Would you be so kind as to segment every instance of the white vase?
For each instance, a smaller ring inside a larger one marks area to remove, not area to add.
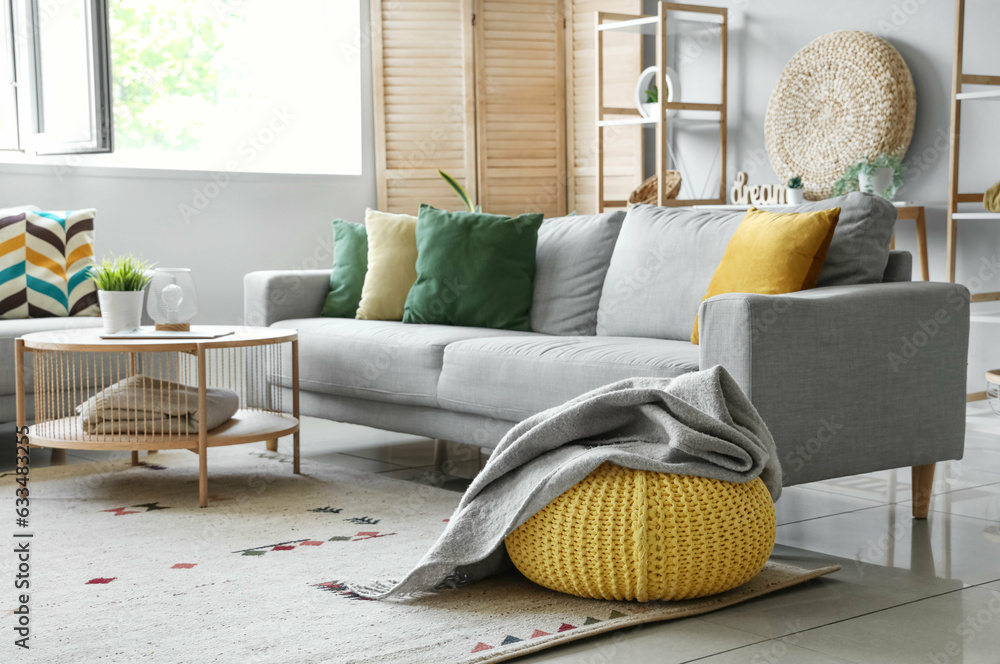
[[[98,296],[104,334],[114,334],[122,331],[140,328],[141,320],[144,291],[108,291],[98,290]]]
[[[858,175],[859,185],[859,190],[863,192],[875,194],[880,196],[892,186],[894,176],[894,172],[892,168],[885,167],[876,169],[874,175],[870,175],[862,173]]]
[[[786,202],[790,205],[799,205],[804,203],[804,190],[800,188],[786,188]]]

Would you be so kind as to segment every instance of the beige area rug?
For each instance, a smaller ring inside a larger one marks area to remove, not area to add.
[[[344,592],[340,583],[401,578],[438,536],[460,497],[457,493],[318,463],[302,463],[303,476],[293,476],[289,458],[254,446],[210,450],[210,507],[198,509],[197,456],[183,451],[144,457],[144,465],[131,469],[127,461],[36,469],[31,473],[31,649],[21,660],[53,664],[91,662],[276,662],[482,663],[502,661],[573,640],[634,625],[700,614],[813,579],[838,568],[809,571],[772,563],[755,579],[737,590],[702,600],[644,604],[581,599],[543,589],[515,573],[410,603],[364,601]],[[12,641],[14,593],[10,589],[0,597],[0,630]],[[0,476],[4,514],[13,515],[14,474]],[[2,569],[14,569],[11,547],[4,547]]]

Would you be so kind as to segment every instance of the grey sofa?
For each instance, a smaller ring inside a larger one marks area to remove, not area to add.
[[[15,361],[15,340],[24,335],[35,332],[100,327],[103,321],[98,317],[76,316],[78,317],[0,320],[0,423],[16,422],[16,384]],[[25,363],[26,416],[29,421],[34,418],[34,384],[31,359],[27,359]]]
[[[300,338],[301,412],[305,415],[488,447],[494,446],[515,422],[604,384],[631,376],[671,377],[721,364],[733,375],[762,414],[776,440],[787,485],[905,466],[914,467],[914,515],[925,517],[934,462],[962,457],[964,444],[966,373],[969,319],[969,291],[955,284],[910,282],[911,259],[908,253],[888,251],[896,215],[892,205],[866,194],[790,208],[802,211],[840,206],[843,212],[816,289],[785,295],[727,294],[700,301],[743,212],[638,206],[628,212],[547,220],[539,232],[532,332],[524,332],[318,317],[329,284],[329,270],[254,272],[245,277],[245,323],[297,328]],[[700,346],[688,341],[696,313],[700,313]]]

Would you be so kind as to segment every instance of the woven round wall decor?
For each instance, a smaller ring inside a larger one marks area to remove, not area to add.
[[[915,88],[910,71],[899,52],[888,42],[870,33],[846,30],[821,36],[802,48],[788,63],[776,83],[767,108],[765,128],[767,150],[772,166],[783,182],[798,174],[803,177],[805,198],[817,201],[830,196],[834,185],[848,167],[863,160],[875,158],[882,153],[904,156],[913,135],[916,110]]]

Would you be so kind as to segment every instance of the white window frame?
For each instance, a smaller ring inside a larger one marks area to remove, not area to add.
[[[107,0],[83,0],[86,10],[87,26],[87,66],[90,79],[89,138],[78,141],[65,141],[45,133],[44,122],[44,106],[46,102],[43,95],[40,44],[40,27],[45,19],[47,7],[59,4],[59,0],[10,0],[13,22],[19,138],[22,150],[39,155],[106,153],[113,151],[113,106],[111,92],[111,63]]]
[[[17,107],[17,79],[15,65],[16,61],[15,54],[16,49],[15,45],[12,4],[12,0],[0,0],[0,30],[4,31],[7,52],[6,65],[0,73],[2,77],[1,83],[5,86],[10,86],[13,91],[15,101],[13,110],[15,114],[14,123],[18,130],[12,133],[16,143],[13,147],[0,148],[4,151],[17,150],[21,149],[19,114],[21,113]]]

